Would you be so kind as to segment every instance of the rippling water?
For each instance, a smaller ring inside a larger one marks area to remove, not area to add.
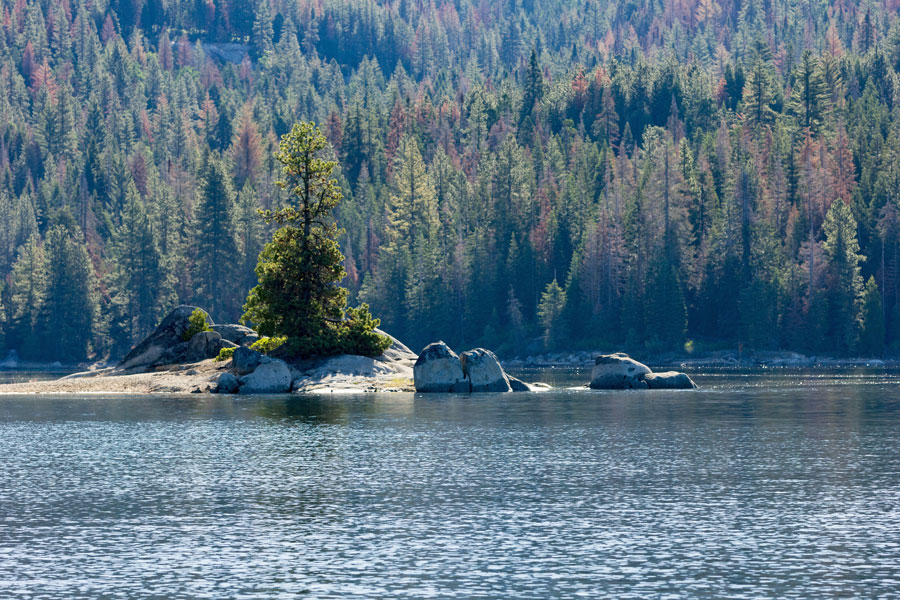
[[[900,593],[900,392],[895,376],[856,372],[821,375],[796,372],[761,374],[724,372],[697,378],[702,390],[682,392],[599,392],[564,390],[541,394],[450,396],[387,395],[273,398],[171,397],[0,397],[0,598],[380,598],[715,597],[754,598],[897,597]],[[550,373],[543,379],[577,380],[580,375]]]

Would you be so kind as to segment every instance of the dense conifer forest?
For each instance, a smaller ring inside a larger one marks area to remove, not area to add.
[[[848,2],[844,0],[430,0],[0,0],[0,352],[14,350],[23,358],[70,362],[121,356],[177,303],[198,303],[217,321],[235,321],[256,278],[257,255],[273,233],[256,212],[284,205],[274,154],[278,139],[300,120],[316,120],[329,140],[343,197],[337,215],[351,303],[367,302],[384,328],[416,349],[429,341],[488,346],[509,357],[565,348],[669,350],[730,348],[785,349],[827,354],[877,356],[900,348],[900,0]]]

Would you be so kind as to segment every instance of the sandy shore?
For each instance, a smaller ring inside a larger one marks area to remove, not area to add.
[[[86,393],[133,394],[209,392],[212,386],[210,380],[226,370],[225,363],[217,363],[210,359],[195,364],[181,365],[177,369],[151,372],[140,372],[116,371],[110,368],[73,374],[59,379],[6,384],[0,385],[0,394],[81,394]]]

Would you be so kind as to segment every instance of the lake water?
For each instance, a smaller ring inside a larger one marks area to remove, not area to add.
[[[670,598],[811,598],[900,596],[900,381],[894,373],[854,371],[836,372],[719,372],[696,378],[704,388],[696,391],[604,392],[561,390],[540,394],[450,396],[382,395],[310,397],[34,397],[0,396],[0,598],[70,599],[83,598],[546,598],[551,597]],[[561,383],[581,381],[586,375],[554,370],[539,377]]]

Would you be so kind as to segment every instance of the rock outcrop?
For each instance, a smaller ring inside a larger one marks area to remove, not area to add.
[[[379,329],[375,329],[375,332],[391,339],[391,345],[384,352],[381,357],[374,359],[381,362],[396,363],[408,363],[411,368],[417,359],[417,355],[401,342],[389,334]]]
[[[644,380],[650,389],[694,389],[698,387],[686,373],[672,371],[667,372],[651,373],[644,375]]]
[[[595,389],[693,389],[698,387],[686,374],[673,371],[653,373],[650,368],[622,353],[596,356],[591,376],[590,388]]]
[[[289,366],[282,360],[264,357],[253,371],[239,379],[239,392],[247,394],[268,394],[285,393],[291,391],[292,375]]]
[[[211,326],[211,330],[220,334],[222,338],[237,345],[244,346],[249,346],[259,339],[257,332],[250,328],[239,324],[221,324]]]
[[[343,355],[307,360],[280,360],[274,354],[264,355],[248,347],[259,338],[255,331],[238,324],[214,325],[202,309],[210,328],[184,340],[185,333],[191,329],[190,317],[199,307],[183,305],[172,310],[149,336],[132,349],[116,367],[101,368],[71,375],[57,382],[47,382],[44,389],[88,392],[105,391],[120,393],[204,393],[276,394],[292,392],[336,392],[413,391],[413,367],[418,357],[399,341],[382,331],[377,332],[392,339],[390,347],[379,357]],[[469,391],[457,356],[453,355],[456,372],[455,381],[460,391]],[[225,347],[233,349],[232,360],[213,361]]]
[[[215,358],[223,348],[235,348],[237,345],[225,339],[218,333],[214,331],[204,331],[194,335],[188,343],[185,353],[183,362],[191,363],[196,362],[210,358]],[[173,362],[181,362],[183,361],[179,360]]]
[[[417,392],[436,393],[467,393],[490,392],[535,391],[549,389],[540,385],[532,386],[508,375],[493,352],[482,348],[477,348],[464,352],[458,356],[443,342],[435,342],[424,348],[415,363],[414,370],[414,384]]]
[[[356,355],[338,355],[322,360],[318,365],[306,370],[305,375],[309,377],[323,377],[341,374],[361,376],[373,376],[385,374],[392,372],[390,368],[373,358]]]
[[[469,384],[469,392],[508,392],[513,391],[508,378],[495,355],[491,351],[481,348],[477,348],[462,353],[459,358],[463,373]]]
[[[235,349],[232,359],[232,368],[239,377],[253,372],[260,363],[263,355],[256,351],[242,346]]]
[[[153,333],[129,352],[117,366],[121,369],[131,369],[137,367],[147,367],[158,364],[163,355],[181,344],[186,344],[181,338],[189,326],[188,320],[192,312],[199,307],[187,305],[180,305],[171,311],[163,320]],[[207,314],[207,321],[211,321]]]
[[[423,349],[414,365],[414,384],[417,392],[430,393],[457,393],[469,391],[469,383],[465,378],[459,357],[444,342],[440,341],[428,345]]]
[[[651,369],[645,365],[631,358],[622,352],[608,355],[601,355],[595,358],[591,376],[590,388],[595,389],[634,389],[647,388],[646,384],[640,384],[645,375],[651,373]]]

